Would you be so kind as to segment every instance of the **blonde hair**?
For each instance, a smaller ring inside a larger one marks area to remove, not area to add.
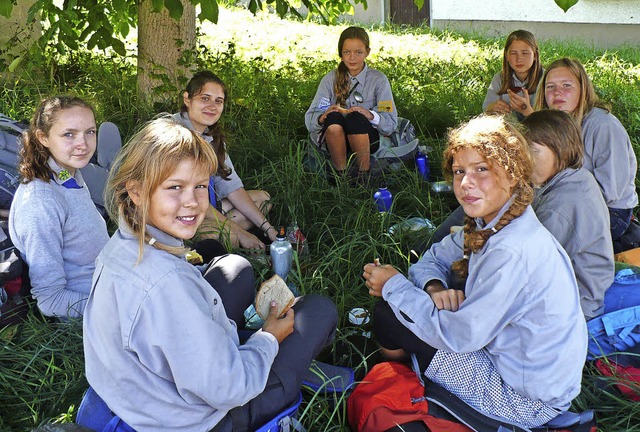
[[[107,207],[111,219],[126,223],[139,241],[139,260],[141,260],[145,242],[149,242],[151,238],[146,229],[148,220],[151,197],[156,189],[174,170],[181,161],[191,159],[195,161],[197,169],[202,169],[211,175],[217,171],[217,157],[213,148],[195,132],[180,125],[170,118],[162,117],[146,123],[129,141],[118,156],[111,171],[105,193]],[[172,247],[154,241],[152,246],[176,255],[183,254],[187,249]],[[136,205],[130,197],[127,186],[132,182],[136,183],[141,199],[140,205]]]
[[[593,85],[585,70],[584,66],[577,60],[564,57],[554,61],[549,66],[545,71],[540,82],[541,90],[540,96],[536,98],[534,109],[537,111],[545,108],[549,108],[546,98],[546,92],[545,90],[547,77],[550,71],[557,68],[565,67],[575,76],[578,81],[580,93],[579,101],[575,109],[570,115],[574,118],[578,125],[581,125],[584,117],[592,108],[597,106],[610,112],[610,108],[606,104],[600,101],[596,93]]]
[[[514,71],[508,61],[509,48],[514,41],[521,41],[529,45],[533,52],[534,56],[534,60],[532,65],[527,74],[527,90],[530,95],[535,94],[543,72],[539,57],[539,50],[537,42],[534,35],[530,32],[525,30],[516,30],[508,35],[503,51],[503,58],[501,74],[502,84],[497,94],[505,94],[513,85],[513,76]]]
[[[448,144],[443,157],[443,172],[448,179],[453,178],[452,167],[455,155],[460,151],[466,149],[472,149],[478,152],[486,161],[490,167],[498,166],[503,168],[510,180],[515,180],[515,184],[509,192],[513,199],[511,206],[501,217],[493,229],[478,230],[474,219],[465,215],[464,238],[464,258],[453,263],[452,269],[462,277],[466,277],[468,273],[468,258],[470,253],[479,251],[491,236],[499,231],[524,212],[533,199],[533,190],[530,179],[533,171],[533,164],[528,148],[527,142],[516,126],[506,121],[503,116],[491,115],[481,115],[463,124],[459,127],[449,132],[448,139]]]

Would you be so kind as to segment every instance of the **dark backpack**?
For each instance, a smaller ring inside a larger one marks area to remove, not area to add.
[[[101,214],[106,218],[103,193],[111,166],[122,145],[121,138],[118,127],[110,122],[105,122],[100,125],[98,132],[96,153],[87,166],[81,170],[84,179],[93,200]],[[28,124],[11,119],[0,113],[0,209],[8,210],[19,183],[18,166],[18,157],[20,149],[20,138],[23,132],[28,128]]]
[[[27,124],[13,120],[0,113],[0,209],[8,210],[19,183],[19,179],[17,166],[18,164],[19,142],[21,134],[28,126]]]
[[[27,275],[27,266],[23,261],[19,252],[12,242],[8,234],[7,221],[0,221],[0,328],[18,321],[22,319],[27,314],[29,307],[28,297],[30,294],[30,288]]]

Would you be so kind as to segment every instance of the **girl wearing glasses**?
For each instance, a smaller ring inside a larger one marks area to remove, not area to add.
[[[368,67],[365,61],[370,52],[369,37],[365,30],[359,27],[349,27],[341,33],[338,44],[338,53],[341,60],[336,70],[330,72],[323,77],[312,103],[305,116],[305,122],[314,142],[322,146],[326,146],[337,174],[343,176],[347,168],[347,155],[352,153],[356,155],[359,183],[367,184],[369,178],[370,162],[370,154],[374,151],[380,134],[389,135],[394,132],[397,126],[397,113],[389,81],[383,73]]]
[[[544,93],[536,101],[535,109],[550,108],[561,110],[570,114],[581,127],[584,147],[584,168],[592,173],[599,185],[609,210],[611,234],[613,241],[619,239],[629,226],[633,209],[638,203],[638,197],[635,188],[635,176],[637,168],[637,160],[631,144],[630,137],[622,124],[599,99],[591,82],[582,64],[577,60],[562,58],[552,63],[542,77]]]
[[[483,105],[483,111],[505,114],[515,113],[519,120],[533,112],[532,106],[534,102],[536,89],[543,73],[543,69],[540,63],[538,46],[533,34],[524,30],[518,30],[509,34],[505,43],[503,54],[502,68],[501,72],[496,73],[489,86]]]
[[[188,83],[183,94],[183,104],[180,112],[173,116],[176,121],[186,127],[197,132],[212,145],[218,157],[218,169],[211,178],[209,187],[210,205],[204,221],[198,231],[198,238],[229,239],[232,247],[242,247],[248,249],[265,249],[265,244],[255,235],[247,230],[258,227],[270,241],[274,241],[277,233],[276,229],[270,224],[266,216],[271,207],[269,203],[270,195],[265,190],[245,190],[243,183],[234,168],[226,149],[225,134],[219,122],[227,96],[226,86],[219,77],[209,71],[202,71],[195,74]]]

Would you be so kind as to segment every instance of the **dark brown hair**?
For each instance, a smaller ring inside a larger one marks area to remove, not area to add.
[[[579,169],[583,164],[584,145],[582,141],[581,130],[573,118],[569,114],[558,110],[545,109],[534,112],[523,120],[522,125],[525,129],[525,137],[529,143],[534,142],[549,148],[555,154],[557,162],[556,173],[568,168]]]
[[[334,83],[334,92],[336,95],[336,104],[340,105],[345,102],[350,89],[349,73],[347,68],[343,61],[341,61],[336,71],[336,77]],[[363,28],[352,26],[344,30],[339,37],[338,48],[338,54],[341,59],[344,42],[348,39],[357,39],[363,42],[368,53],[370,50],[370,42],[368,34]]]
[[[224,164],[226,156],[226,135],[220,121],[207,128],[203,135],[211,136],[212,140],[211,143],[218,157],[218,168],[217,175],[226,180],[232,171],[231,169]],[[189,81],[184,91],[190,100],[202,93],[204,86],[208,83],[214,83],[220,85],[223,91],[225,99],[225,103],[229,103],[227,88],[223,81],[215,74],[207,69],[196,73]],[[181,113],[188,113],[188,107],[183,102],[181,108]]]

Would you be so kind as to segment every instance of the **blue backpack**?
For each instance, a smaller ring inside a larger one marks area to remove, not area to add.
[[[587,324],[589,339],[587,360],[593,360],[599,357],[605,357],[617,353],[631,352],[636,346],[640,346],[640,273],[635,273],[631,268],[621,270],[616,274],[614,282],[605,295],[605,305],[604,314],[591,320]]]

